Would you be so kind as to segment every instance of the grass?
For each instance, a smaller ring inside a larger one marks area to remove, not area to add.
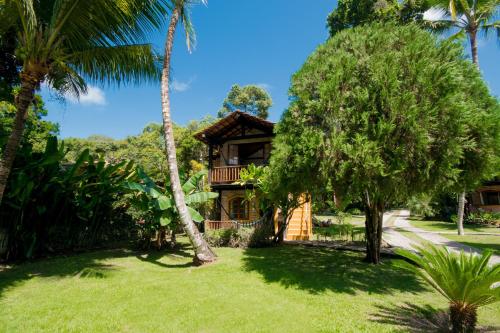
[[[495,254],[500,255],[500,228],[479,226],[477,225],[464,224],[465,235],[461,236],[454,234],[445,233],[440,235],[454,241],[460,242],[469,246],[484,250],[492,250]],[[423,230],[441,232],[456,232],[456,225],[453,223],[441,221],[430,221],[417,218],[410,218],[410,224]],[[473,233],[493,233],[497,235],[477,234],[470,234]]]
[[[152,252],[143,254],[124,250],[104,251],[42,260],[13,267],[0,273],[0,332],[253,332],[395,332],[408,331],[419,325],[427,325],[427,315],[447,307],[445,299],[430,289],[412,273],[397,267],[398,260],[385,260],[378,267],[361,262],[362,254],[337,251],[329,249],[286,246],[263,249],[216,249],[220,259],[216,263],[202,267],[192,267],[190,250],[185,246],[175,253]],[[499,325],[500,304],[496,303],[479,310],[480,325]]]

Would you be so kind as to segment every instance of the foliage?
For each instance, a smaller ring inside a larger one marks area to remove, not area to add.
[[[5,0],[0,9],[0,37],[8,32],[13,31],[16,60],[21,64],[25,73],[47,75],[41,80],[46,80],[49,85],[61,93],[67,92],[77,96],[86,90],[86,82],[84,76],[90,82],[134,82],[141,83],[159,78],[158,59],[151,46],[143,43],[148,33],[158,26],[167,10],[164,1],[147,2],[136,0],[113,2],[101,0],[90,3],[84,2],[69,2],[53,1],[43,2],[32,0],[25,1],[13,0]]]
[[[345,29],[352,28],[358,26],[375,22],[387,22],[391,21],[401,24],[407,24],[413,22],[421,22],[423,19],[423,14],[430,6],[428,0],[407,0],[400,2],[396,0],[339,0],[336,9],[331,12],[327,19],[327,25],[332,36]]]
[[[432,192],[460,184],[472,187],[498,168],[500,121],[500,104],[490,94],[475,66],[464,59],[461,46],[448,41],[438,41],[436,37],[412,25],[398,26],[390,24],[366,26],[342,31],[316,50],[293,77],[290,92],[292,103],[277,126],[271,163],[280,166],[272,170],[285,178],[281,183],[298,192],[317,188],[330,181],[338,196],[362,197],[367,211],[372,213],[367,219],[367,233],[375,233],[380,241],[382,212],[388,204],[404,202],[408,196]],[[373,239],[372,249],[380,248],[375,239],[367,235],[367,240]]]
[[[471,1],[443,0],[429,0],[430,4],[435,8],[441,10],[442,18],[426,22],[429,27],[439,32],[452,30],[453,34],[450,38],[463,38],[468,36],[475,40],[477,33],[482,32],[487,35],[492,29],[500,39],[500,20],[498,20],[500,13],[500,1],[496,0],[479,0]]]
[[[431,204],[432,197],[425,194],[420,194],[422,195],[413,196],[408,199],[407,205],[412,215],[417,215],[422,216],[427,218],[435,216],[435,212]]]
[[[84,149],[88,149],[94,154],[98,154],[110,163],[114,163],[124,160],[132,160],[139,166],[155,181],[163,181],[168,169],[165,153],[165,147],[162,126],[156,123],[151,123],[146,125],[141,134],[127,137],[123,140],[118,140],[96,134],[85,139],[77,138],[65,138],[64,143],[69,150],[66,159],[70,162],[74,162],[76,158]],[[177,149],[176,152],[181,172],[188,174],[193,174],[205,168],[207,163],[206,159],[207,153],[207,149],[205,145],[194,138],[194,134],[213,122],[213,118],[207,117],[199,121],[194,120],[189,122],[186,126],[174,125],[174,135]]]
[[[466,222],[470,223],[483,224],[488,224],[499,225],[500,227],[500,213],[498,212],[494,212],[486,211],[481,209],[477,209],[479,210],[469,213],[467,217]]]
[[[43,152],[45,148],[45,143],[50,136],[56,136],[59,132],[59,126],[56,124],[42,119],[48,112],[40,95],[36,95],[31,107],[30,107],[26,121],[25,129],[21,145],[31,145],[33,150],[37,152]],[[0,101],[0,153],[7,140],[8,136],[12,129],[16,109],[14,105],[6,101]]]
[[[162,230],[167,229],[175,233],[179,226],[180,218],[175,203],[169,181],[165,181],[164,188],[158,185],[143,171],[140,168],[136,170],[140,182],[128,181],[123,184],[125,188],[132,194],[130,201],[133,206],[140,214],[141,222],[139,226],[145,238],[144,242],[148,243],[152,236]],[[207,171],[200,171],[186,180],[182,187],[184,193],[187,206],[192,219],[199,223],[204,221],[204,217],[197,211],[198,208],[214,199],[218,197],[218,193],[203,190],[203,180],[207,175]]]
[[[19,74],[18,61],[15,55],[15,29],[8,29],[5,31],[1,31],[0,34],[0,101],[14,102],[13,88],[19,84]]]
[[[249,85],[241,87],[235,83],[231,89],[224,101],[222,107],[218,113],[218,117],[222,118],[226,116],[230,113],[238,110],[246,112],[258,117],[266,119],[268,116],[268,111],[272,104],[272,100],[268,92],[262,87],[254,85]]]
[[[254,230],[251,228],[231,228],[227,229],[223,229],[207,231],[205,232],[204,236],[210,246],[219,247],[245,248],[248,247],[250,242],[251,236]]]
[[[63,163],[65,153],[64,146],[58,147],[57,139],[53,137],[48,140],[44,153],[35,152],[25,145],[19,154],[8,184],[8,190],[1,207],[1,226],[8,236],[8,246],[6,255],[7,259],[30,258],[51,252],[91,247],[128,236],[130,221],[124,213],[125,209],[118,202],[121,184],[124,180],[133,176],[132,163],[123,162],[112,165],[91,155],[88,150],[83,151],[75,163],[70,165]]]
[[[293,183],[284,181],[285,175],[278,171],[279,165],[272,155],[270,166],[256,166],[252,164],[248,166],[240,172],[240,180],[235,183],[243,186],[252,185],[251,189],[246,191],[246,197],[248,201],[256,201],[259,205],[259,210],[268,214],[278,209],[281,217],[279,220],[279,226],[277,231],[272,228],[267,229],[274,234],[274,242],[283,241],[284,234],[294,209],[302,205],[307,198],[307,194],[303,191],[292,188]],[[270,218],[265,223],[272,223]]]
[[[472,254],[466,255],[463,251],[459,254],[449,252],[447,248],[438,248],[428,244],[425,248],[418,248],[419,255],[404,249],[397,249],[396,253],[415,263],[417,267],[407,263],[403,266],[414,271],[450,302],[450,316],[453,332],[473,332],[477,321],[477,308],[496,302],[500,300],[500,288],[498,284],[500,280],[500,264],[488,265],[489,260],[492,255],[490,251],[486,251],[480,256]]]

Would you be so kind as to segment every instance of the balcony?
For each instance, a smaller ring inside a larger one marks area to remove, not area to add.
[[[230,184],[240,179],[240,171],[247,167],[243,165],[234,165],[236,166],[213,167],[210,173],[210,184]]]

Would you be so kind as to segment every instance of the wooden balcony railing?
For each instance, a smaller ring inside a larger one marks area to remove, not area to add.
[[[205,230],[212,230],[227,229],[234,228],[235,226],[235,224],[233,222],[229,221],[213,221],[207,220],[203,223],[205,223]]]
[[[228,183],[226,184],[232,183],[240,179],[240,171],[247,167],[245,166],[240,165],[236,166],[213,167],[210,173],[210,183],[215,184]]]

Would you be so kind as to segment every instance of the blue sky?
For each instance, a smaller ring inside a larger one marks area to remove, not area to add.
[[[174,121],[180,124],[209,115],[215,116],[232,84],[259,84],[266,88],[272,96],[274,104],[270,111],[270,119],[276,122],[288,105],[287,92],[292,74],[298,70],[313,50],[327,39],[326,16],[336,5],[336,1],[322,0],[209,0],[208,6],[197,6],[193,8],[192,18],[197,32],[198,45],[192,54],[187,53],[183,32],[178,30],[173,54],[172,113]],[[91,87],[88,94],[79,102],[68,100],[65,104],[55,100],[46,89],[42,92],[49,111],[48,120],[60,123],[61,137],[86,137],[93,134],[99,134],[117,138],[138,134],[148,122],[161,122],[160,85],[149,84],[144,86],[110,87]],[[479,42],[479,54],[480,66],[493,94],[500,96],[500,49],[494,39]],[[151,37],[151,41],[158,49],[162,49],[164,41],[164,31]]]

